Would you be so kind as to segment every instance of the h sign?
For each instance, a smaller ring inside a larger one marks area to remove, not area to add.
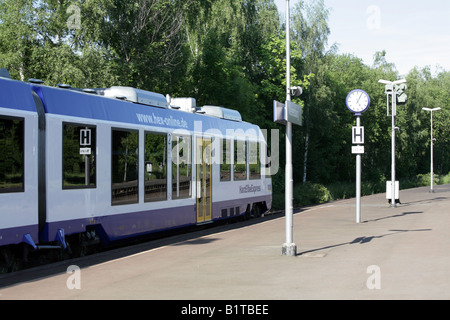
[[[352,127],[352,143],[355,144],[364,144],[364,127],[360,126],[358,127]]]
[[[90,146],[91,144],[91,129],[85,128],[87,129],[81,129],[80,132],[80,146]]]

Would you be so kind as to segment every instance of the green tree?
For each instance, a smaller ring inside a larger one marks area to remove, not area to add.
[[[9,0],[0,2],[0,64],[9,70],[12,77],[24,81],[29,74],[29,67],[31,63],[31,58],[33,47],[36,43],[37,34],[34,27],[36,20],[34,13],[34,1],[24,0]]]
[[[323,59],[326,53],[325,49],[327,45],[330,31],[328,25],[328,19],[329,11],[322,0],[312,2],[301,1],[296,4],[292,17],[292,27],[293,39],[297,44],[302,55],[302,62],[297,69],[305,75],[313,75],[309,89],[304,94],[302,99],[305,103],[303,112],[304,118],[304,124],[302,130],[305,139],[296,141],[304,143],[303,164],[303,175],[302,180],[304,184],[307,180],[308,164],[316,160],[320,159],[320,156],[311,156],[311,149],[319,144],[315,141],[311,141],[310,133],[314,130],[313,125],[319,125],[319,118],[321,124],[326,122],[322,120],[323,113],[320,112],[320,107],[328,104],[323,100],[329,96],[324,92],[330,91],[320,83],[325,79],[319,79],[317,75]],[[296,148],[300,149],[301,145]]]
[[[184,15],[187,9],[193,1],[169,0],[142,0],[130,1],[108,0],[102,2],[100,9],[88,11],[85,17],[89,22],[89,26],[94,30],[90,36],[102,47],[107,49],[110,54],[111,64],[120,84],[127,85],[154,91],[166,91],[170,86],[169,82],[174,82],[172,73],[181,78],[179,70],[183,71],[184,53],[183,37],[180,31],[184,22]],[[86,1],[86,6],[91,9],[94,5],[92,1]]]

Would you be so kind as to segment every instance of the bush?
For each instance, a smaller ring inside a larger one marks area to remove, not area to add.
[[[439,184],[450,184],[450,173],[444,176],[439,176]]]
[[[414,184],[418,187],[425,186],[429,186],[430,184],[430,173],[426,173],[428,174],[418,174],[416,177],[416,184]],[[439,177],[436,175],[434,175],[434,179],[433,180],[435,185],[438,184]]]
[[[294,206],[304,206],[316,204],[342,199],[354,198],[356,195],[356,187],[355,182],[335,182],[326,186],[316,183],[307,182],[303,184],[300,183],[294,186]],[[430,182],[430,173],[426,174],[420,174],[410,179],[401,179],[400,187],[403,189],[413,188],[423,186],[429,186]],[[277,184],[278,187],[274,191],[273,196],[272,209],[277,210],[284,210],[285,206],[285,194],[284,181],[280,179]],[[386,184],[385,178],[377,182],[362,182],[362,196],[370,195],[385,192]],[[450,173],[446,175],[435,175],[434,179],[435,185],[442,184],[450,184]]]
[[[313,204],[317,204],[327,202],[333,200],[330,191],[324,186],[320,184],[307,182],[304,184],[298,185],[294,187],[294,205],[299,206],[309,205]]]
[[[356,193],[356,187],[354,182],[335,182],[328,185],[327,186],[327,187],[331,194],[332,198],[332,200],[342,199],[346,199],[354,197]]]
[[[277,192],[273,192],[272,203],[272,210],[284,210],[285,208],[285,194],[283,193]]]

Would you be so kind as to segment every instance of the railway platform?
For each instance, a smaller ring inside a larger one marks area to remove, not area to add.
[[[371,299],[450,299],[450,185],[435,186],[435,193],[429,193],[428,187],[400,191],[401,204],[391,209],[384,194],[362,197],[362,222],[357,225],[355,217],[355,198],[294,210],[294,241],[297,246],[297,256],[293,257],[280,255],[285,237],[285,220],[283,214],[275,214],[252,220],[209,228],[186,234],[181,234],[103,253],[0,276],[0,300],[28,299],[89,300],[131,299],[160,300],[250,300]]]

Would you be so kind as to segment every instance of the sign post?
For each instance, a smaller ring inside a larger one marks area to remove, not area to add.
[[[80,130],[80,155],[84,155],[85,161],[85,186],[89,186],[90,184],[90,166],[89,155],[91,155],[91,129],[87,128]]]
[[[286,227],[286,241],[283,245],[282,250],[282,255],[296,256],[297,247],[293,240],[293,176],[292,153],[292,124],[302,126],[302,107],[290,101],[290,92],[291,88],[289,88],[288,98],[284,104],[275,100],[273,104],[274,118],[274,122],[286,125],[286,154],[285,189],[286,187],[285,196],[285,205]],[[301,88],[297,87],[294,89],[296,93],[299,96],[302,92]]]
[[[356,122],[357,124],[356,129],[353,130],[353,142],[358,144],[356,148],[352,148],[353,153],[356,153],[356,223],[361,223],[361,154],[364,153],[364,146],[361,150],[361,146],[364,142],[363,138],[364,132],[364,127],[360,127],[360,117],[358,114],[356,117]],[[357,132],[362,132],[362,141],[360,136],[357,135]]]
[[[299,97],[302,93],[302,89],[299,87],[291,87],[291,78],[290,71],[291,67],[290,58],[290,7],[289,0],[286,0],[286,85],[286,103],[284,104],[274,100],[274,121],[281,124],[286,125],[286,157],[285,180],[285,198],[286,240],[282,247],[282,255],[291,256],[297,256],[297,247],[293,240],[293,175],[292,152],[292,124],[302,125],[302,110],[301,106],[291,102],[291,95]]]
[[[437,108],[432,108],[434,109],[428,108],[422,108],[422,110],[427,111],[429,111],[431,114],[431,148],[430,152],[431,156],[430,164],[431,162],[430,173],[430,193],[434,193],[433,182],[434,184],[434,171],[433,148],[435,138],[434,140],[433,136],[433,112],[435,112],[441,110],[441,108],[439,107]]]
[[[352,146],[352,154],[356,154],[356,223],[361,223],[361,155],[364,154],[364,144],[365,140],[364,127],[361,126],[361,114],[367,110],[370,105],[370,98],[368,94],[362,90],[356,89],[349,93],[346,99],[346,103],[349,110],[355,114],[356,118],[356,127],[352,127],[352,142],[354,146]]]

